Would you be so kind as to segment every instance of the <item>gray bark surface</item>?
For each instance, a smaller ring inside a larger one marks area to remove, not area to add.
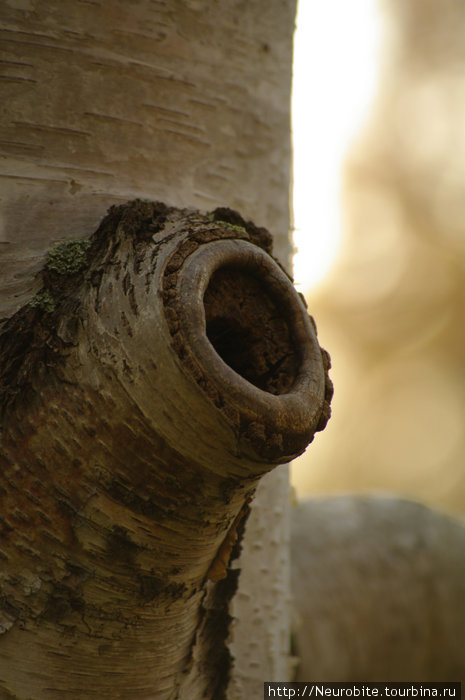
[[[289,260],[289,163],[290,145],[289,108],[294,0],[245,3],[238,0],[229,3],[188,1],[79,2],[8,0],[1,5],[1,86],[0,141],[2,206],[0,236],[0,318],[5,319],[35,295],[41,285],[38,274],[51,243],[85,237],[94,231],[108,207],[135,197],[162,200],[176,206],[209,209],[227,204],[271,231],[276,242],[275,251],[282,264]],[[256,512],[245,540],[261,544],[261,559],[269,567],[268,594],[261,598],[281,611],[278,621],[269,619],[269,633],[276,642],[259,660],[262,677],[257,684],[256,669],[242,677],[244,692],[256,693],[263,679],[279,679],[289,646],[288,567],[286,552],[275,544],[286,541],[287,485],[282,472],[268,475],[262,493],[252,507]],[[235,630],[252,625],[250,612],[252,595],[245,589],[235,601]],[[276,504],[272,531],[261,526],[254,530],[253,522],[266,522],[272,504]],[[240,559],[241,572],[254,567],[253,553]],[[234,657],[240,665],[241,647],[235,648]]]
[[[0,8],[2,53],[1,170],[2,204],[0,318],[7,316],[33,294],[33,274],[39,270],[51,242],[90,235],[110,205],[136,197],[156,199],[178,206],[193,206],[205,210],[226,204],[269,229],[278,240],[278,253],[284,261],[289,253],[289,162],[290,144],[289,103],[294,2],[168,2],[105,2],[79,3],[50,0],[39,3],[4,2]]]

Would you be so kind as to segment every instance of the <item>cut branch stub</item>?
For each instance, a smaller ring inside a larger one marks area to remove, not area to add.
[[[233,430],[237,439],[236,454],[249,456],[260,461],[282,463],[301,453],[311,440],[318,426],[325,399],[325,372],[316,334],[300,298],[295,291],[288,277],[273,259],[259,247],[245,240],[235,239],[220,239],[203,245],[189,255],[176,272],[176,294],[169,305],[169,323],[178,355]]]
[[[36,699],[67,692],[70,677],[79,692],[106,690],[111,681],[126,698],[173,697],[173,688],[179,689],[193,655],[198,659],[219,653],[228,630],[209,622],[203,603],[207,576],[218,581],[224,574],[239,524],[262,473],[300,453],[327,421],[332,388],[327,375],[329,356],[319,348],[313,324],[285,272],[270,254],[271,236],[228,209],[218,210],[209,216],[140,200],[112,209],[90,241],[51,253],[43,274],[44,288],[35,299],[6,322],[0,340],[0,363],[2,439],[0,447],[0,512],[2,572],[0,598],[0,648],[5,665],[4,687],[22,698],[32,682]],[[234,585],[224,588],[224,607],[210,606],[224,616]],[[18,633],[28,654],[17,655]]]

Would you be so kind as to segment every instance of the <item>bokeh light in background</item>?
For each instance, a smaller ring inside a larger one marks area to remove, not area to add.
[[[351,492],[389,491],[456,513],[465,511],[465,228],[465,5],[451,0],[350,0],[300,0],[295,45],[293,117],[294,145],[295,279],[317,321],[320,341],[332,354],[335,389],[332,418],[323,434],[318,434],[309,450],[292,465],[292,479],[299,495]]]
[[[378,75],[379,33],[379,20],[375,0],[299,0],[294,47],[293,92],[292,99],[294,158],[294,243],[297,254],[294,259],[294,278],[296,285],[308,291],[325,278],[338,252],[342,229],[340,198],[340,187],[342,163],[351,141],[365,119],[376,89]]]

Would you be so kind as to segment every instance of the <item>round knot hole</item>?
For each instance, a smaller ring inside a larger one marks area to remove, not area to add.
[[[204,296],[204,302],[207,337],[217,353],[235,372],[260,389],[275,395],[285,394],[290,390],[297,376],[299,364],[299,360],[288,323],[278,301],[269,292],[264,282],[251,274],[237,267],[228,266],[220,268],[213,273]]]

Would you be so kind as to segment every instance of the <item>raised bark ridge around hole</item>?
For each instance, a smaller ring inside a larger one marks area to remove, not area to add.
[[[238,449],[246,454],[252,452],[257,459],[277,463],[287,461],[301,453],[313,438],[315,432],[324,428],[328,419],[332,388],[328,375],[329,357],[318,345],[314,322],[307,314],[301,297],[294,290],[290,278],[270,254],[270,236],[266,231],[244,221],[237,213],[221,209],[221,216],[228,216],[233,223],[217,220],[216,215],[191,219],[188,228],[189,232],[170,255],[165,265],[163,282],[165,313],[175,349],[181,361],[233,429],[238,439]]]

